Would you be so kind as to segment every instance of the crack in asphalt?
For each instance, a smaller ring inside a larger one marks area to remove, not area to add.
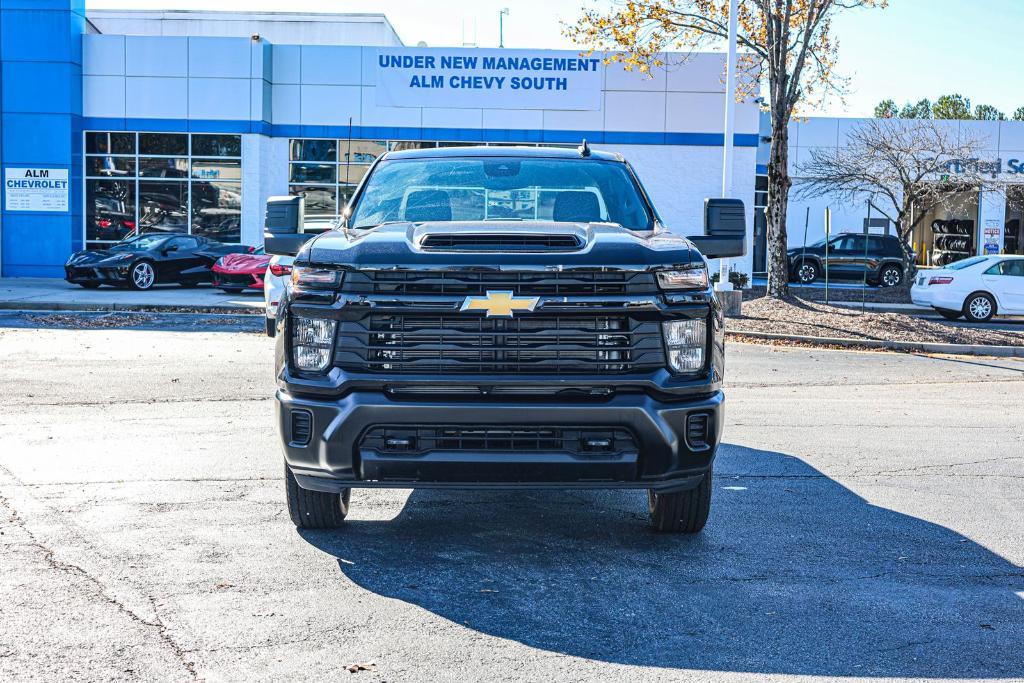
[[[255,397],[236,396],[230,397],[211,397],[207,396],[193,397],[126,399],[112,398],[100,401],[69,401],[47,402],[22,402],[11,404],[0,404],[15,407],[83,407],[114,405],[132,405],[192,403],[251,402],[269,401],[273,399],[273,394],[269,393]]]
[[[727,380],[725,386],[732,390],[740,389],[789,388],[870,388],[883,388],[890,387],[891,383],[878,382],[864,383],[849,380],[849,378],[843,377],[830,382],[786,382],[780,383],[758,382],[744,382],[732,383]],[[952,386],[956,387],[974,384],[981,384],[988,385],[1006,383],[1015,385],[1024,382],[1024,369],[1007,368],[1005,372],[1022,373],[1011,377],[993,377],[952,381],[917,381],[905,378],[900,378],[899,383],[904,386],[934,387],[939,386]]]
[[[71,573],[82,578],[93,586],[98,597],[128,617],[131,621],[154,630],[160,641],[166,645],[180,662],[192,680],[200,680],[195,663],[188,659],[186,650],[173,639],[157,613],[152,597],[147,596],[154,609],[155,621],[148,620],[135,612],[109,593],[103,582],[78,565],[57,559],[54,550],[41,541],[29,527],[9,499],[0,494],[0,506],[9,511],[9,520],[28,536],[31,545],[41,552],[44,561],[52,570]],[[3,471],[16,481],[21,481],[8,470],[0,465]]]
[[[911,467],[880,471],[879,475],[899,474],[908,473],[920,473],[925,470],[941,468],[948,468],[997,462],[1024,460],[1024,456],[1009,456],[1005,457],[990,458],[966,462],[944,463],[917,465]],[[1002,475],[1014,478],[1022,475]]]

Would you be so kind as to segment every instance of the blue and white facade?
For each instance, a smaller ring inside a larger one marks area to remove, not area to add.
[[[97,247],[136,231],[186,231],[253,245],[261,243],[263,206],[268,196],[304,192],[309,214],[336,216],[371,161],[385,149],[454,144],[578,144],[585,137],[593,147],[622,153],[634,164],[669,227],[685,235],[701,231],[703,198],[721,195],[724,109],[723,58],[718,54],[667,55],[669,66],[648,77],[569,51],[405,48],[382,15],[304,15],[86,11],[82,0],[0,0],[0,58],[2,62],[2,163],[6,176],[1,223],[3,276],[60,276],[68,254],[89,245]],[[751,101],[737,105],[732,195],[745,199],[753,220],[759,118],[757,104]],[[733,267],[751,272],[750,256]],[[66,201],[62,201],[59,178],[66,178]],[[450,88],[446,93],[428,92],[428,86]]]

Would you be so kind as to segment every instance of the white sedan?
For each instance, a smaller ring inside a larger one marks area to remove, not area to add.
[[[264,288],[266,319],[266,331],[268,336],[272,337],[276,336],[276,320],[278,308],[287,283],[290,282],[292,265],[295,257],[276,255],[270,261],[264,279]]]
[[[911,289],[911,297],[914,304],[932,307],[945,318],[955,320],[962,316],[973,322],[986,322],[996,315],[1024,315],[1024,256],[1000,255],[975,256],[955,262],[943,268],[919,272]]]

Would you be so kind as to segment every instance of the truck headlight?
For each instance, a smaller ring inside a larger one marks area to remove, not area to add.
[[[294,291],[325,290],[332,290],[341,282],[341,271],[330,269],[316,268],[304,266],[293,266],[291,272],[291,280]]]
[[[689,289],[705,289],[708,285],[708,270],[702,262],[689,267],[659,271],[657,273],[659,285],[662,289],[668,290]]]
[[[337,321],[330,319],[295,317],[292,320],[292,339],[293,361],[296,368],[303,371],[320,372],[326,369],[330,365],[333,348],[333,344]]]
[[[663,333],[668,353],[669,366],[675,373],[695,373],[703,369],[707,342],[707,327],[705,319],[686,319],[663,322]]]

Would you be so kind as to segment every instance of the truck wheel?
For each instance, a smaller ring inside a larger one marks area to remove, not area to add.
[[[273,338],[276,336],[276,318],[266,317],[266,336]]]
[[[348,512],[351,489],[345,489],[343,493],[337,494],[301,489],[289,467],[285,463],[286,496],[290,517],[295,527],[305,529],[319,529],[336,528],[341,526]]]
[[[682,533],[696,533],[702,530],[708,518],[711,504],[712,471],[710,467],[699,486],[690,490],[667,493],[660,493],[648,490],[650,525],[659,532]]]

